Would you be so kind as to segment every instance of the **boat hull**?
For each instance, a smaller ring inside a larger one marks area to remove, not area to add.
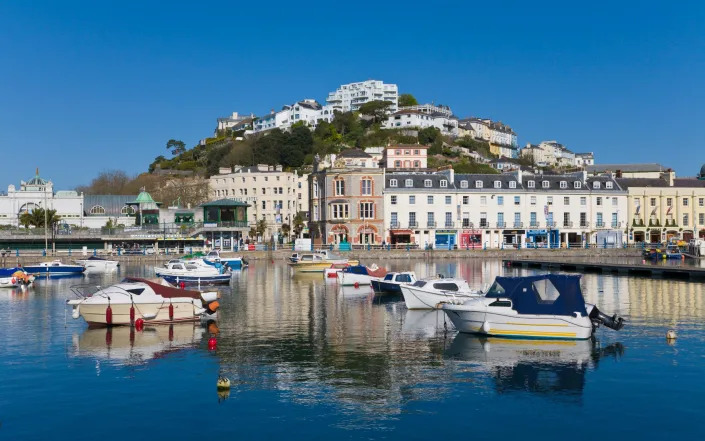
[[[334,264],[342,264],[357,265],[359,262],[356,260],[344,261],[325,261],[303,262],[300,261],[296,262],[290,262],[289,265],[296,271],[304,273],[323,273],[326,269],[330,268]]]
[[[194,321],[200,320],[205,311],[203,308],[190,301],[186,302],[171,302],[173,306],[173,317],[170,317],[169,308],[170,304],[169,302],[159,303],[147,303],[135,304],[135,320],[141,318],[145,323],[160,324]],[[90,326],[104,326],[108,325],[106,316],[107,304],[94,304],[82,303],[79,308],[79,313]],[[119,303],[110,305],[112,313],[111,325],[131,325],[130,314],[131,303]]]
[[[38,274],[44,276],[55,277],[78,276],[82,275],[85,270],[84,266],[63,266],[57,267],[35,266],[26,266],[22,268],[28,273],[31,274]]]
[[[457,330],[461,332],[500,337],[516,338],[586,340],[592,336],[592,324],[589,317],[581,317],[550,315],[520,315],[512,310],[505,314],[489,312],[484,308],[470,309],[463,305],[444,305],[443,308],[447,316]]]
[[[185,284],[216,285],[226,285],[230,283],[231,279],[231,275],[229,274],[206,276],[185,276],[175,275],[157,274],[168,282],[174,284],[179,284],[182,282]]]
[[[336,274],[338,284],[342,286],[356,286],[354,285],[364,286],[371,285],[372,280],[377,280],[377,278],[367,275],[357,274],[340,271]]]
[[[401,291],[408,309],[438,309],[440,304],[478,297],[465,294],[457,294],[453,295],[449,294],[430,292],[426,290],[420,289],[410,285],[400,286]]]
[[[377,292],[392,293],[401,294],[401,283],[390,282],[379,280],[372,280],[371,283],[373,289]]]
[[[76,262],[85,267],[86,271],[91,272],[104,272],[117,270],[119,263],[118,261],[101,261],[97,260],[93,261],[89,260],[78,260]]]
[[[15,282],[11,282],[14,278],[8,277],[6,278],[0,278],[0,288],[14,288],[20,286],[20,283],[15,279]]]

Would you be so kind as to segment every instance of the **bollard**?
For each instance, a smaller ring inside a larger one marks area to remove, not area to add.
[[[95,248],[94,248],[93,252],[93,256],[96,256],[97,254],[97,252]]]
[[[72,255],[72,251],[71,248],[69,248],[68,253],[69,257],[70,256]]]
[[[47,254],[47,250],[45,249],[43,249],[42,256],[44,256],[44,258]]]
[[[19,257],[20,256],[19,249],[16,249],[16,257]]]

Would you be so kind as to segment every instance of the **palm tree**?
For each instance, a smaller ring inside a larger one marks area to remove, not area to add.
[[[291,228],[289,224],[282,224],[281,229],[283,234],[287,239],[287,243],[289,240],[289,236],[291,229]]]
[[[257,222],[256,229],[256,231],[258,235],[263,237],[267,229],[267,224],[265,219],[262,219]]]
[[[26,228],[29,228],[32,224],[33,226],[33,218],[31,213],[26,211],[20,215],[20,216],[19,220],[20,224]]]
[[[305,225],[304,222],[304,217],[302,213],[298,211],[293,220],[293,228],[294,234],[298,237],[303,230]]]

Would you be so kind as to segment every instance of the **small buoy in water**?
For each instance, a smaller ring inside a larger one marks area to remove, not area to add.
[[[214,337],[210,337],[208,341],[208,349],[211,350],[215,350],[217,346],[217,339]]]
[[[231,385],[229,378],[223,377],[222,376],[217,379],[217,389],[220,390],[225,390],[230,389]]]
[[[355,288],[359,288],[359,282],[355,282],[354,285]]]
[[[675,340],[677,337],[675,330],[668,330],[666,334],[667,341],[668,340]]]
[[[135,322],[135,329],[138,331],[142,331],[144,326],[144,321],[142,318],[138,318]]]

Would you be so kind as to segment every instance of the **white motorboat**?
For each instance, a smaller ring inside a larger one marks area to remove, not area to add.
[[[22,268],[30,274],[39,274],[43,276],[52,277],[78,276],[82,275],[85,270],[84,265],[77,265],[65,264],[58,260],[48,262],[44,262],[34,265],[26,265]]]
[[[336,275],[338,284],[342,286],[354,286],[371,285],[372,280],[378,280],[386,275],[387,273],[386,269],[379,268],[373,264],[370,268],[363,265],[356,265],[348,266],[337,272]]]
[[[126,325],[135,324],[137,319],[141,319],[146,323],[173,323],[199,320],[203,318],[214,318],[219,305],[217,292],[203,292],[180,289],[171,286],[140,278],[126,278],[123,282],[104,288],[100,288],[92,294],[84,292],[82,286],[72,287],[73,292],[80,298],[66,301],[73,307],[72,317],[76,319],[81,315],[89,325]]]
[[[463,332],[506,337],[564,339],[589,339],[600,324],[615,330],[621,329],[624,324],[623,318],[615,316],[609,317],[600,312],[594,305],[585,303],[580,287],[580,276],[570,275],[545,274],[545,275],[525,277],[497,277],[485,296],[461,302],[450,302],[441,306],[456,328]]]
[[[245,258],[237,256],[231,257],[225,257],[221,256],[219,250],[212,250],[204,257],[204,261],[211,263],[216,263],[227,264],[230,268],[235,269],[241,269],[248,266],[249,262]]]
[[[343,269],[349,266],[347,263],[334,263],[328,268],[324,269],[324,279],[327,281],[337,282],[337,274]]]
[[[380,280],[372,280],[371,283],[374,290],[381,293],[394,293],[401,294],[401,286],[416,283],[417,278],[414,272],[389,272]]]
[[[218,267],[207,264],[200,259],[196,259],[188,261],[175,260],[167,262],[166,267],[154,267],[156,276],[161,277],[171,283],[179,284],[182,283],[189,284],[193,283],[202,284],[229,284],[231,277],[231,271],[219,265]]]
[[[6,288],[25,287],[30,286],[36,277],[27,273],[22,268],[16,267],[18,268],[0,268],[0,288]]]
[[[471,290],[467,283],[464,279],[437,277],[431,279],[419,280],[412,284],[404,284],[400,285],[401,291],[408,309],[438,309],[442,303],[461,303],[472,298],[476,298],[482,295],[481,291]]]
[[[88,272],[104,272],[113,271],[117,269],[119,265],[119,262],[115,260],[109,260],[101,258],[97,256],[92,256],[86,259],[76,260],[75,261],[76,264],[84,266]]]

